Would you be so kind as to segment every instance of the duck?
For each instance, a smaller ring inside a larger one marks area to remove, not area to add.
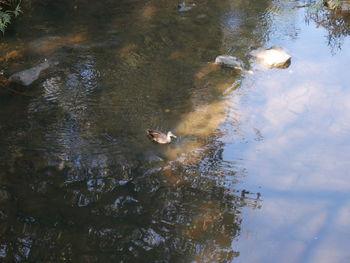
[[[147,130],[147,135],[150,140],[157,143],[162,144],[168,144],[172,142],[172,137],[174,138],[178,138],[170,131],[168,131],[166,135],[165,133],[159,131],[148,129]]]

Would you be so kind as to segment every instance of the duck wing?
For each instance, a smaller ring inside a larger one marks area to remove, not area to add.
[[[152,140],[160,143],[164,143],[163,141],[167,140],[166,139],[166,135],[164,133],[154,130],[149,129],[145,132],[147,132],[147,136]]]
[[[154,137],[155,136],[159,136],[161,133],[160,132],[155,130],[148,129],[146,130],[147,134],[148,135]]]

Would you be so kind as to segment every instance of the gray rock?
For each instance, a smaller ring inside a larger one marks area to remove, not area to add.
[[[260,48],[251,52],[250,54],[257,60],[257,62],[264,66],[268,68],[288,68],[291,62],[291,56],[284,51],[283,48],[273,46],[272,48],[266,49]]]
[[[218,64],[224,67],[234,68],[235,69],[242,70],[244,67],[244,65],[242,61],[237,58],[233,56],[226,55],[222,55],[215,58],[215,64]]]
[[[9,78],[12,82],[20,84],[24,86],[28,86],[32,84],[33,82],[39,78],[41,72],[45,70],[51,66],[51,65],[55,65],[58,63],[56,62],[51,62],[47,60],[44,61],[44,62],[32,68],[16,73],[10,76],[10,78]]]

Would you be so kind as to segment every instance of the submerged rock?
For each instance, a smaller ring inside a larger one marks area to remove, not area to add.
[[[4,189],[0,189],[0,203],[3,202],[7,201],[9,200],[11,196],[9,192],[8,191]]]
[[[56,65],[57,63],[58,62],[53,62],[46,60],[44,62],[32,68],[16,73],[10,76],[10,78],[9,78],[12,82],[20,84],[24,86],[28,86],[32,84],[33,82],[39,78],[41,72],[45,70],[51,66],[52,65]]]
[[[266,49],[260,48],[251,52],[250,54],[262,65],[269,68],[288,68],[291,63],[291,56],[285,52],[283,48],[273,46],[272,48]]]
[[[215,58],[215,64],[222,65],[220,66],[232,68],[240,70],[242,70],[244,66],[243,62],[237,58],[233,56],[226,55],[222,55]]]
[[[50,47],[57,45],[55,44],[62,41],[62,37],[58,36],[48,36],[44,37],[41,37],[28,43],[27,47],[32,51],[40,53],[39,52],[47,51]]]

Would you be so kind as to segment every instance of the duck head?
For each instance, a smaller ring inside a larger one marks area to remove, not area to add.
[[[167,136],[170,140],[172,138],[170,137],[177,138],[177,136],[176,136],[170,131],[168,131]]]

